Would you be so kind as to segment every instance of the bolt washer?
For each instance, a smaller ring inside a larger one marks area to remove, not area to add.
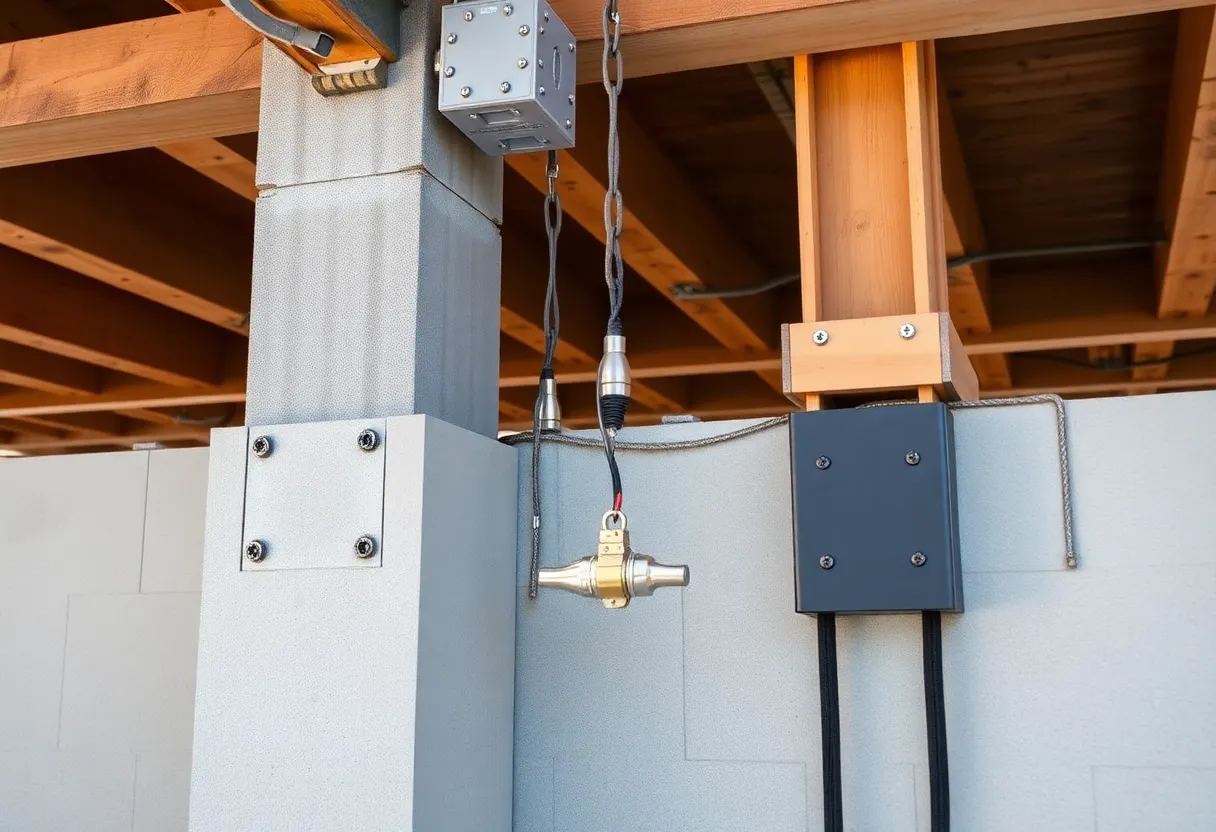
[[[917,331],[916,327],[911,322],[901,325],[899,332],[900,336],[905,339],[911,339],[916,335]]]
[[[835,563],[834,558],[830,555],[823,555],[819,560],[820,567],[825,570],[829,570],[833,568]]]
[[[266,458],[273,452],[273,444],[268,436],[257,436],[253,442],[251,448],[254,455],[259,458]]]
[[[910,451],[905,456],[905,460],[908,465],[913,466],[918,465],[921,460],[919,453],[915,451]]]
[[[375,430],[369,429],[365,429],[358,435],[357,442],[360,449],[365,452],[370,452],[376,449],[379,443],[379,437]]]
[[[925,564],[927,559],[925,555],[920,552],[916,552],[911,556],[910,561],[914,567],[921,567]]]
[[[370,536],[365,535],[358,538],[354,545],[354,553],[361,559],[367,559],[373,557],[376,552],[376,544],[375,539]]]
[[[244,554],[247,560],[254,563],[258,563],[264,560],[266,555],[266,546],[261,540],[251,540],[244,546]]]
[[[829,339],[829,333],[823,329],[818,329],[813,334],[813,342],[817,345],[821,346],[827,343]]]
[[[825,470],[829,468],[831,464],[831,459],[825,456],[821,456],[817,458],[815,463],[817,468],[821,470]]]

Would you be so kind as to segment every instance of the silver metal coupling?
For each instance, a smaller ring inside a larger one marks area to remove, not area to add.
[[[631,395],[631,372],[626,353],[626,338],[621,335],[607,335],[604,339],[604,354],[600,363],[597,376],[599,388],[599,398],[605,428],[618,432],[623,426]]]
[[[561,431],[561,408],[557,393],[556,379],[552,377],[542,377],[540,381],[538,412],[539,427],[541,431]]]
[[[561,567],[547,567],[539,569],[539,587],[559,589],[586,597],[598,598],[607,609],[624,609],[633,597],[649,597],[658,588],[687,586],[691,577],[687,565],[665,565],[648,556],[634,552],[630,547],[627,519],[623,512],[609,511],[603,517],[599,534],[599,544],[595,555],[583,558]],[[614,521],[620,524],[613,528]]]

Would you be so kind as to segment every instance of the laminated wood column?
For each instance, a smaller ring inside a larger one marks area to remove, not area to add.
[[[978,382],[948,315],[934,50],[932,42],[915,42],[795,58],[795,83],[803,321],[783,329],[786,393],[806,402],[808,409],[823,407],[825,394],[914,391],[921,401],[978,397]],[[900,333],[908,324],[916,329],[912,338]]]

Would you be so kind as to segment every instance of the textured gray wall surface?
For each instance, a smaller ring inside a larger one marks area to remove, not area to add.
[[[1054,415],[1047,405],[955,413],[966,614],[944,617],[945,684],[954,829],[976,831],[1194,832],[1216,829],[1216,420],[1216,392],[1071,402],[1068,409],[1080,570],[1064,569]],[[634,548],[669,562],[691,565],[691,586],[638,600],[624,612],[605,611],[597,602],[553,591],[519,605],[517,618],[515,831],[520,832],[814,830],[823,823],[815,621],[794,613],[787,431],[781,428],[699,451],[619,454]],[[845,828],[889,832],[930,829],[919,616],[895,615],[838,619]],[[590,449],[544,447],[542,561],[548,566],[590,553],[610,488],[602,455]],[[530,529],[529,451],[520,453],[521,510],[517,586],[524,593]],[[679,438],[723,432],[730,423],[636,428],[624,438]]]
[[[206,449],[96,454],[0,461],[0,831],[19,832],[170,832],[186,829],[189,785],[207,460]]]
[[[388,418],[384,432],[385,472],[382,565],[377,568],[241,570],[241,533],[249,431],[242,427],[212,433],[189,825],[194,832],[309,830],[504,832],[510,830],[514,636],[515,452],[493,441],[424,416]]]

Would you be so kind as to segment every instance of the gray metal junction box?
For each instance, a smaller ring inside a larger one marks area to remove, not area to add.
[[[438,68],[440,76],[439,110],[484,152],[491,155],[568,148],[574,146],[575,132],[576,43],[571,33],[545,0],[512,0],[508,2],[459,2],[443,7]]]

